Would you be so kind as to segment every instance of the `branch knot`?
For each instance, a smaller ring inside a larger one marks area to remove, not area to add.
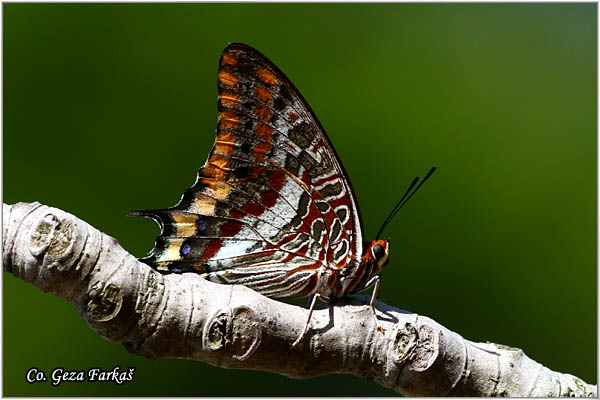
[[[32,230],[30,242],[30,251],[34,256],[39,257],[45,252],[55,260],[60,260],[66,258],[70,252],[69,250],[73,247],[74,231],[73,224],[69,221],[63,221],[53,214],[46,214],[36,227]]]

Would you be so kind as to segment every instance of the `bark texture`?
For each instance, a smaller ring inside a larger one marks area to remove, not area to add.
[[[371,380],[407,396],[597,396],[597,388],[574,376],[552,371],[526,356],[522,350],[492,343],[474,343],[447,329],[431,319],[377,302],[375,318],[368,305],[369,297],[353,296],[331,305],[322,303],[314,312],[308,332],[294,349],[290,347],[302,330],[307,316],[307,309],[266,298],[245,287],[221,285],[209,282],[194,274],[161,275],[125,251],[116,240],[66,212],[36,203],[3,204],[3,264],[5,270],[45,291],[64,298],[76,307],[93,330],[113,342],[122,343],[129,352],[154,359],[171,357],[195,359],[220,367],[271,371],[298,379],[333,373],[351,374]]]

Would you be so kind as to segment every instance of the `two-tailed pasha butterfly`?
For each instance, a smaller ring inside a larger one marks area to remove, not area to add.
[[[274,298],[299,298],[313,295],[307,322],[295,346],[305,334],[317,299],[339,298],[374,286],[370,306],[374,311],[374,303],[379,294],[382,267],[388,262],[389,240],[379,240],[379,235],[398,210],[418,189],[416,178],[384,223],[375,240],[365,243],[360,211],[349,179],[339,158],[319,121],[300,93],[287,77],[261,53],[246,44],[234,43],[225,47],[220,59],[218,73],[218,106],[219,114],[216,140],[205,164],[198,172],[196,183],[185,191],[177,206],[161,210],[136,211],[130,214],[154,218],[162,229],[152,252],[141,261],[164,273],[194,272],[213,282],[244,285],[266,296]],[[421,184],[432,174],[434,167],[423,180]]]

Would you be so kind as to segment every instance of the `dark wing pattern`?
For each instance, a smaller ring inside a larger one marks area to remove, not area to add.
[[[152,252],[143,261],[162,272],[195,272],[214,282],[245,285],[269,297],[303,297],[316,292],[326,284],[324,275],[327,270],[340,269],[347,264],[359,262],[363,247],[362,226],[358,206],[342,165],[317,118],[299,92],[284,74],[262,54],[247,45],[235,43],[227,46],[221,55],[218,74],[218,103],[219,115],[216,141],[205,165],[199,170],[196,183],[185,192],[177,206],[164,210],[141,211],[134,214],[152,217],[161,225],[161,233]]]

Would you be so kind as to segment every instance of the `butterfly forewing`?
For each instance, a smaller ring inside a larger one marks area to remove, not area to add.
[[[318,291],[320,272],[329,269],[340,269],[350,263],[357,263],[362,253],[362,227],[359,210],[349,181],[342,166],[323,129],[309,106],[288,78],[272,63],[255,49],[243,44],[229,44],[223,52],[220,61],[217,81],[219,114],[216,141],[204,166],[199,170],[196,183],[184,193],[179,203],[170,209],[137,212],[155,218],[161,226],[162,231],[151,254],[143,261],[164,272],[196,272],[213,281],[232,284],[242,284],[270,297],[302,297]]]

